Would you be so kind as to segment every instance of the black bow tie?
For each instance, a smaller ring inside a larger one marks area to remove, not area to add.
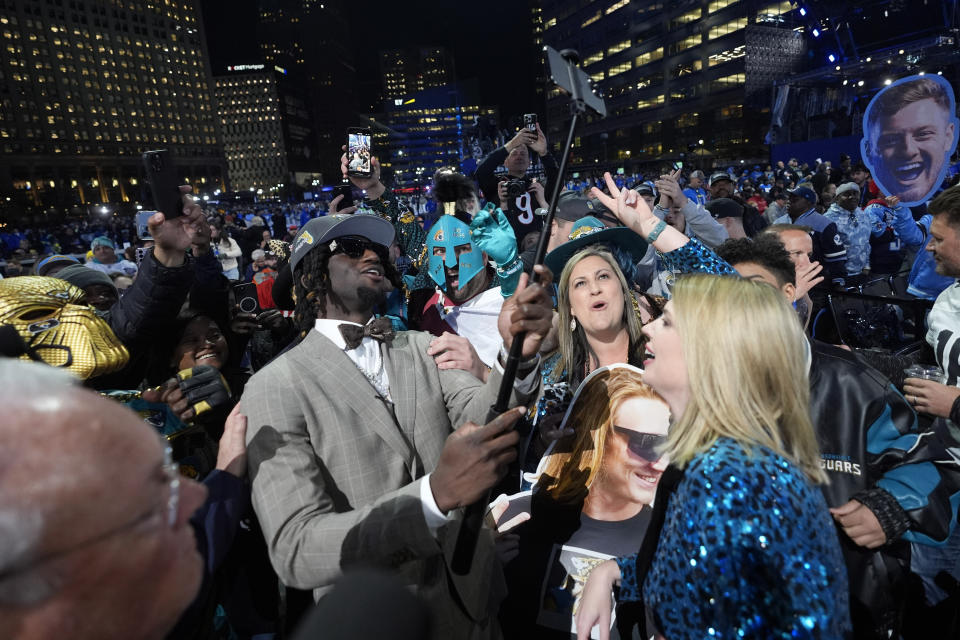
[[[392,324],[388,318],[378,318],[363,326],[359,326],[352,324],[340,324],[339,329],[348,349],[355,349],[360,345],[364,337],[369,337],[389,344],[395,338],[395,332],[393,331]]]

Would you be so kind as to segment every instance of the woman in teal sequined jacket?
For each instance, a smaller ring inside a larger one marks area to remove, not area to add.
[[[671,459],[671,470],[661,481],[647,534],[638,554],[599,565],[590,576],[577,617],[578,638],[588,638],[594,624],[609,628],[611,587],[619,580],[619,603],[641,601],[653,618],[640,622],[672,640],[688,638],[844,638],[850,630],[847,576],[835,527],[818,485],[826,481],[810,419],[805,339],[792,309],[773,287],[746,280],[696,275],[679,280],[662,317],[643,329],[648,338],[644,380],[668,401],[673,419],[663,454]]]

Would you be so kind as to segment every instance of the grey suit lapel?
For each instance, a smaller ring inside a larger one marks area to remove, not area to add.
[[[416,390],[417,374],[414,368],[414,361],[411,353],[405,348],[408,344],[404,336],[397,337],[390,349],[384,344],[380,346],[389,377],[391,394],[394,404],[394,410],[397,421],[404,432],[409,438],[413,437],[416,412]]]
[[[304,341],[301,353],[304,373],[317,372],[321,384],[330,399],[347,404],[399,455],[404,459],[412,477],[415,466],[415,453],[407,438],[400,430],[391,412],[377,392],[349,357],[326,337],[316,331],[312,331]],[[391,391],[395,382],[394,374],[389,371]]]

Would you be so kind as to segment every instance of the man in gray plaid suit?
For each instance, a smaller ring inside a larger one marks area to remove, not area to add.
[[[432,336],[418,332],[393,333],[385,319],[372,320],[374,309],[400,281],[386,253],[395,235],[390,222],[371,215],[336,215],[312,220],[300,230],[292,246],[291,266],[297,303],[296,316],[304,335],[302,342],[257,373],[248,383],[240,405],[248,418],[248,450],[253,499],[276,571],[287,586],[313,590],[319,599],[342,572],[360,564],[388,569],[414,587],[432,609],[434,638],[499,638],[495,613],[505,591],[489,533],[484,531],[469,576],[458,576],[448,568],[458,529],[457,509],[481,498],[499,479],[516,454],[518,434],[510,428],[523,411],[514,408],[482,427],[499,387],[503,368],[495,366],[486,384],[461,370],[439,370],[427,350]],[[551,326],[550,273],[544,269],[543,285],[519,286],[513,297],[504,303],[498,327],[507,350],[515,334],[527,331],[511,405],[532,403],[539,392],[539,345]]]

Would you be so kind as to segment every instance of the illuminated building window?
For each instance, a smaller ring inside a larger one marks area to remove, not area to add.
[[[711,67],[740,58],[745,57],[745,45],[740,45],[734,48],[709,55],[708,64]]]
[[[716,79],[712,81],[713,90],[724,90],[739,85],[745,84],[745,73],[738,73]]]
[[[643,100],[637,101],[636,107],[638,110],[652,107],[664,104],[665,100],[665,95],[662,94],[655,97]]]
[[[631,42],[629,39],[620,42],[608,48],[606,52],[608,56],[615,54],[627,49],[631,47]]]
[[[695,21],[701,19],[701,8],[696,9],[676,17],[671,22],[671,28],[675,28]]]
[[[672,55],[697,46],[702,43],[702,34],[698,33],[679,41],[670,44],[669,51]]]
[[[708,13],[711,14],[738,2],[738,0],[713,0],[708,6]]]
[[[608,15],[621,8],[629,4],[629,0],[619,0],[613,4],[605,10],[605,14]]]
[[[591,80],[595,83],[602,81],[604,78],[604,71],[603,73],[602,71],[597,73],[591,74]]]
[[[557,24],[557,20],[555,17],[550,19],[544,24],[544,29],[549,29]]]
[[[748,21],[746,17],[742,17],[731,21],[725,24],[713,27],[709,30],[708,37],[711,40],[733,33],[746,27]]]
[[[628,61],[610,68],[607,73],[608,78],[630,70],[632,67],[632,63]]]
[[[661,47],[643,54],[642,54],[635,59],[635,66],[638,67],[642,66],[650,62],[662,59],[663,55],[663,48]]]
[[[600,19],[602,15],[602,11],[597,11],[595,14],[588,18],[582,23],[581,28],[584,28],[592,24]]]
[[[788,0],[784,0],[763,7],[757,11],[755,20],[757,23],[774,22],[783,22],[782,16],[793,9],[793,5]]]

